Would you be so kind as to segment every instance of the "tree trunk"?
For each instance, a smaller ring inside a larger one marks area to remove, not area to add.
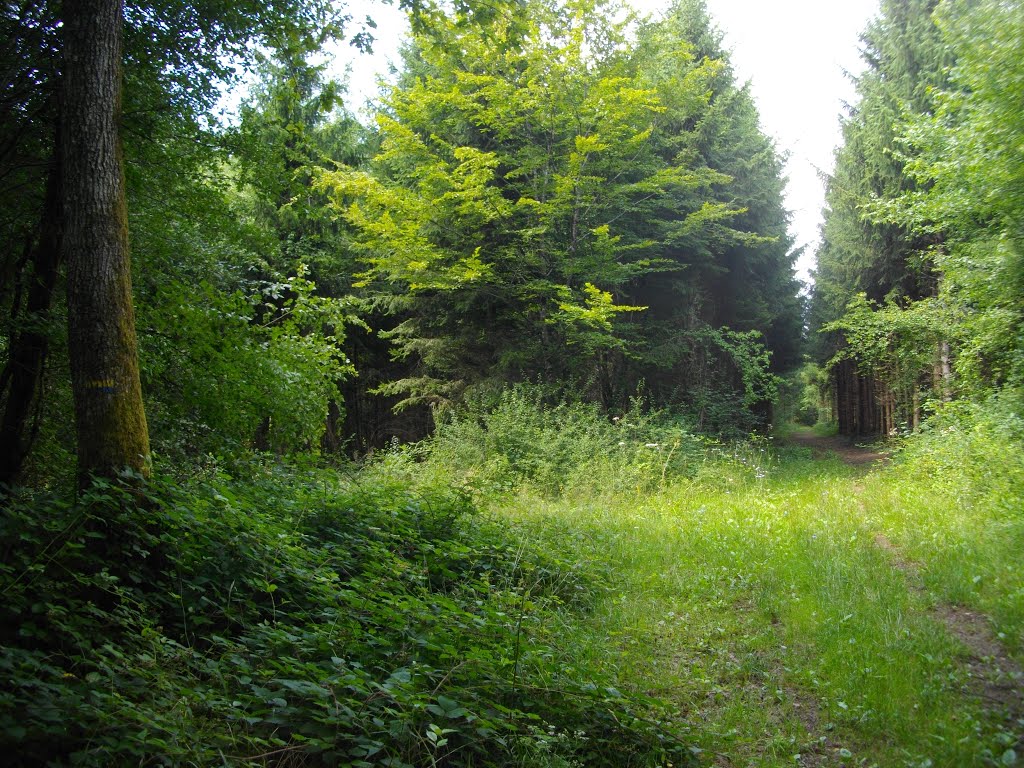
[[[8,365],[9,376],[3,377],[9,386],[0,429],[0,483],[11,483],[16,480],[33,441],[35,429],[28,426],[31,413],[39,407],[45,361],[49,350],[48,323],[60,260],[61,236],[61,172],[59,158],[59,119],[53,163],[47,178],[44,208],[41,216],[38,240],[32,252],[27,302],[21,322],[23,326],[11,343]]]
[[[912,393],[912,423],[911,428],[915,433],[919,428],[921,417],[921,412],[919,388],[916,382],[914,383]]]
[[[63,210],[65,226],[62,250],[68,267],[69,354],[78,441],[78,472],[83,483],[92,474],[111,476],[126,468],[148,475],[150,460],[149,439],[141,391],[133,310],[123,161],[120,137],[123,0],[66,0],[64,4],[64,57],[63,90],[64,126],[62,153],[64,176]]]
[[[344,442],[340,431],[343,421],[343,412],[336,399],[329,399],[324,433],[321,439],[321,449],[324,454],[333,455],[340,454]]]
[[[942,402],[950,402],[952,399],[952,382],[951,351],[949,342],[944,340],[940,343],[939,352],[939,356],[941,391]]]

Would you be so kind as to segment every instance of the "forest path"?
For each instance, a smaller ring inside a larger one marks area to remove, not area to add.
[[[556,511],[562,524],[575,520],[595,550],[581,557],[609,563],[616,576],[591,616],[591,631],[600,639],[619,638],[619,653],[613,661],[625,686],[673,702],[685,741],[700,750],[698,764],[710,768],[775,768],[861,765],[867,768],[978,768],[1016,764],[1024,751],[1024,679],[990,619],[981,609],[965,608],[936,574],[936,567],[964,557],[968,584],[980,565],[969,560],[977,546],[975,528],[951,527],[948,540],[933,538],[931,526],[944,497],[901,493],[900,479],[881,464],[886,454],[798,429],[774,456],[754,449],[733,456],[734,465],[709,465],[705,476],[654,495],[625,501],[592,500]],[[534,498],[527,502],[530,516],[541,512]],[[584,637],[574,636],[576,650],[589,646]]]
[[[908,589],[929,604],[928,614],[965,648],[967,654],[960,660],[966,667],[966,681],[963,685],[964,692],[1004,711],[1006,721],[1024,721],[1024,669],[1007,654],[992,628],[991,618],[975,610],[938,598],[927,589],[921,563],[911,560],[881,532],[875,532],[872,540],[885,555],[891,566],[904,577]],[[818,459],[834,454],[846,464],[853,466],[878,465],[888,459],[888,452],[878,448],[854,444],[851,439],[838,436],[821,436],[808,427],[797,427],[784,438],[789,444],[812,449],[814,457]],[[854,503],[861,515],[868,513],[863,483],[857,482],[852,485]],[[1024,746],[1024,734],[1014,744],[1019,750]]]
[[[836,435],[830,436],[823,436],[816,433],[810,427],[796,427],[783,438],[783,442],[793,445],[812,449],[816,458],[822,458],[832,452],[841,459],[844,463],[855,466],[874,464],[887,459],[888,453],[875,447],[866,447],[855,444],[850,439]]]
[[[909,558],[882,532],[875,532],[871,540],[883,553],[893,569],[903,576],[908,590],[922,600],[927,607],[928,616],[961,645],[964,651],[960,656],[960,666],[965,678],[961,686],[963,693],[984,703],[987,709],[1002,711],[1002,719],[1008,723],[1024,723],[1024,668],[1009,655],[995,633],[991,617],[960,604],[943,599],[928,589],[924,573],[927,569],[920,563]],[[879,466],[889,458],[889,453],[878,446],[857,445],[851,439],[839,436],[821,436],[808,427],[797,427],[784,438],[788,444],[812,449],[814,458],[822,459],[833,453],[845,464],[856,467]],[[852,501],[861,515],[869,515],[869,501],[865,501],[865,485],[860,481],[852,483]],[[1017,750],[1024,750],[1024,734],[1018,734],[1014,745]]]

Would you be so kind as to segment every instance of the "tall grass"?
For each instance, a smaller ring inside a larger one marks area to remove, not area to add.
[[[0,695],[2,746],[37,763],[114,763],[442,766],[850,766],[953,768],[1014,765],[1024,733],[1020,707],[986,699],[981,661],[947,620],[953,606],[967,606],[987,620],[1004,666],[1022,662],[1024,619],[1024,465],[1021,424],[1000,406],[948,408],[887,467],[856,468],[763,438],[727,445],[696,436],[671,415],[634,409],[615,420],[588,406],[548,400],[538,389],[520,386],[447,415],[433,438],[417,446],[397,447],[348,472],[238,460],[230,478],[215,466],[185,485],[157,484],[144,505],[115,487],[99,486],[77,502],[35,494],[10,494],[0,528],[4,545],[0,667],[12,683]],[[1022,681],[1001,680],[1019,693]]]
[[[482,498],[493,499],[527,492],[546,497],[576,498],[582,496],[647,493],[681,476],[693,476],[705,460],[707,440],[692,433],[680,419],[661,413],[646,411],[638,400],[626,414],[609,418],[593,404],[548,400],[548,393],[538,386],[520,385],[490,396],[480,396],[459,409],[441,415],[435,436],[416,446],[397,446],[380,460],[381,467],[409,478],[436,477],[472,490]]]
[[[907,441],[892,471],[867,483],[865,493],[874,523],[886,529],[909,560],[917,564],[928,587],[944,600],[978,609],[992,618],[994,630],[1007,648],[1018,654],[1024,653],[1024,504],[1024,422],[1007,396],[982,405],[951,405],[930,421],[925,432]]]
[[[712,764],[743,765],[987,766],[1013,764],[1022,729],[1003,709],[976,694],[971,654],[935,608],[966,600],[952,585],[963,585],[965,572],[988,574],[967,580],[976,596],[966,603],[991,614],[1007,650],[1019,652],[1017,564],[1021,515],[1018,436],[975,413],[957,416],[959,440],[944,434],[951,426],[936,422],[931,433],[910,443],[894,466],[866,471],[763,440],[723,446],[693,438],[681,462],[663,469],[643,458],[653,432],[634,434],[630,452],[614,453],[622,426],[596,423],[596,413],[564,407],[548,413],[516,394],[491,411],[452,420],[417,466],[444,468],[471,485],[498,518],[524,524],[539,547],[597,567],[608,578],[589,620],[564,627],[561,641],[575,648],[572,665],[609,673],[623,690],[655,694],[674,703],[677,728]]]

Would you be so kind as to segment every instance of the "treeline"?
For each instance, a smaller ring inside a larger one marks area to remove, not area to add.
[[[344,107],[345,92],[316,63],[324,44],[343,35],[365,45],[368,35],[329,2],[28,1],[0,9],[0,100],[0,271],[0,749],[11,765],[551,766],[694,765],[698,758],[676,708],[618,680],[619,636],[593,637],[585,617],[613,592],[613,571],[596,557],[601,537],[479,514],[508,494],[638,494],[702,469],[705,445],[677,417],[649,413],[645,405],[673,406],[705,430],[746,430],[770,398],[776,368],[793,359],[799,316],[776,152],[759,130],[752,102],[733,77],[702,3],[681,3],[662,23],[631,21],[616,5],[459,3],[447,14],[417,2],[405,68],[368,129]],[[428,442],[389,450],[359,464],[321,459],[428,434],[434,407],[461,404]],[[257,83],[229,126],[216,119],[223,86],[246,67]],[[732,462],[728,485],[756,479],[746,462]]]
[[[843,121],[844,142],[827,189],[827,208],[813,298],[813,324],[825,328],[819,339],[818,360],[831,368],[832,412],[846,434],[876,434],[916,428],[937,403],[959,399],[981,403],[998,393],[1002,409],[1021,415],[1019,395],[1024,373],[1024,257],[1024,163],[1021,95],[1024,91],[1024,6],[1020,2],[907,0],[887,0],[863,36],[866,71],[857,81],[859,98]]]
[[[797,362],[802,316],[783,202],[782,160],[761,130],[752,97],[736,79],[703,1],[681,0],[660,21],[638,21],[617,5],[587,0],[566,4],[532,1],[485,8],[466,5],[444,13],[418,7],[398,81],[384,92],[373,127],[361,125],[346,107],[344,90],[315,63],[324,44],[345,34],[364,45],[369,36],[327,3],[287,2],[253,5],[129,4],[124,13],[122,130],[141,377],[150,432],[157,452],[171,458],[239,450],[361,452],[392,439],[419,439],[432,428],[431,408],[520,381],[540,381],[617,413],[640,392],[654,406],[678,409],[700,430],[746,432],[766,418],[778,373]],[[0,133],[0,197],[3,211],[2,384],[2,481],[30,478],[69,463],[72,444],[63,233],[68,212],[60,149],[67,126],[62,108],[64,26],[58,5],[39,1],[3,10],[5,107]],[[232,126],[214,119],[221,88],[247,66],[259,80]]]

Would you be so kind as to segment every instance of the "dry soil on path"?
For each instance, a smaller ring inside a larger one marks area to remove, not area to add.
[[[823,458],[830,453],[834,453],[845,463],[852,465],[868,465],[883,461],[887,458],[887,453],[874,447],[865,447],[854,443],[848,438],[837,436],[826,437],[817,435],[810,431],[797,430],[787,436],[786,441],[791,444],[812,449],[816,457]]]

